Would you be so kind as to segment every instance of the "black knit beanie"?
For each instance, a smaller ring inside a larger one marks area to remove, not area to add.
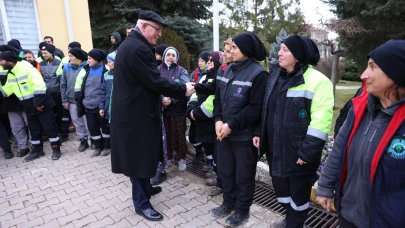
[[[21,46],[20,41],[16,39],[13,39],[9,41],[8,42],[7,44],[18,50],[22,49]]]
[[[99,62],[101,62],[101,61],[106,59],[107,53],[104,51],[100,49],[95,49],[97,48],[93,49],[88,53],[88,57],[89,56]]]
[[[52,45],[45,42],[41,42],[39,45],[39,49],[41,50],[45,50],[52,54],[54,54],[55,50],[55,47]]]
[[[236,36],[232,39],[238,47],[243,54],[248,57],[253,57],[256,61],[261,61],[265,60],[266,56],[266,50],[264,46],[262,41],[254,34],[250,32],[245,32]]]
[[[163,54],[167,47],[168,49],[169,45],[167,44],[161,44],[157,46],[155,50],[155,54],[156,53],[163,57]]]
[[[320,56],[318,48],[316,44],[310,39],[304,36],[296,35],[292,35],[283,40],[283,42],[291,52],[296,59],[301,63],[304,64],[317,65],[320,59]]]
[[[81,48],[81,44],[78,42],[74,41],[72,42],[67,46],[70,48]]]
[[[382,70],[386,75],[394,81],[397,85],[401,87],[405,87],[405,40],[390,40],[383,44],[368,54],[368,58],[371,58]]]
[[[13,62],[16,63],[19,59],[18,55],[14,52],[9,51],[5,51],[5,52],[0,53],[0,60],[4,60],[9,62]]]
[[[18,50],[13,47],[9,45],[0,45],[0,52],[3,52],[8,51],[16,53],[18,56]]]
[[[81,60],[83,61],[87,61],[88,56],[86,52],[81,49],[77,47],[76,47],[69,49],[69,53],[76,57],[76,58]]]
[[[208,60],[210,52],[208,51],[202,51],[199,56],[199,58],[203,59],[205,62],[208,62]]]

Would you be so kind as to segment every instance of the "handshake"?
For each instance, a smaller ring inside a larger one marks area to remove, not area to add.
[[[186,83],[186,96],[190,96],[194,93],[195,93],[194,83],[190,82]]]

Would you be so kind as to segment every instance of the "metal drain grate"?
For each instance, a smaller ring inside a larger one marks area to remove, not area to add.
[[[319,208],[315,205],[311,204],[309,212],[309,216],[305,223],[305,228],[332,228],[337,227],[338,223],[338,215],[332,212],[328,212],[324,210]],[[277,202],[275,193],[273,189],[267,186],[256,184],[254,198],[253,202],[271,211],[280,215],[285,215],[285,209]],[[192,162],[192,157],[188,155],[186,159],[187,167],[187,171],[197,176],[205,179],[205,172],[202,172],[202,167],[205,163],[203,161],[196,163]]]

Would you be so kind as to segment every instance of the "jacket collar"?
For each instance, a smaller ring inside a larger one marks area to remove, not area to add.
[[[134,37],[138,39],[143,43],[150,48],[153,53],[155,53],[154,47],[150,44],[142,34],[141,32],[136,30],[137,29],[133,29],[129,35],[129,36]]]
[[[241,70],[245,68],[255,61],[253,58],[248,58],[248,59],[238,62],[234,62],[234,63],[230,65],[231,70],[233,71],[237,71]]]

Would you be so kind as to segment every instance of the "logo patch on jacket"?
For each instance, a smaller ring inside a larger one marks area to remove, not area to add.
[[[27,91],[29,88],[26,84],[25,86],[24,84],[23,89]]]
[[[241,94],[240,93],[242,92],[242,88],[238,88],[236,92],[236,93],[233,94],[233,96],[241,98],[244,96]]]
[[[387,150],[391,157],[395,159],[399,159],[401,160],[405,159],[405,139],[403,138],[394,138],[391,142],[391,143]]]
[[[299,113],[299,117],[303,119],[307,116],[307,114],[306,110],[301,110]]]

